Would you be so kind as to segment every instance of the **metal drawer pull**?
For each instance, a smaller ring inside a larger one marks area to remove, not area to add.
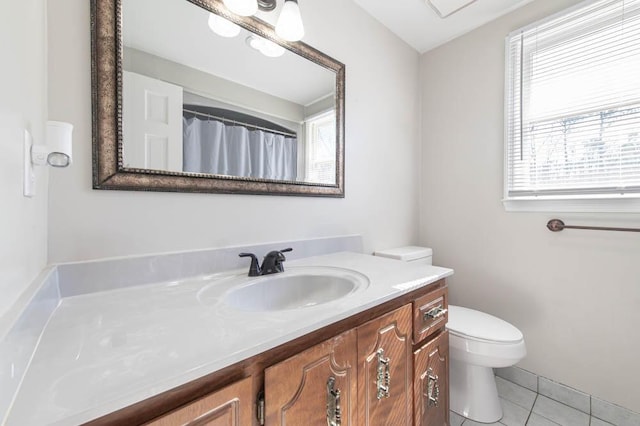
[[[439,402],[439,394],[438,375],[434,374],[432,369],[430,367],[427,372],[428,383],[427,388],[428,405],[431,406],[437,407]]]
[[[390,359],[384,357],[384,351],[381,347],[377,352],[378,363],[377,372],[377,399],[388,398],[390,395]]]
[[[326,408],[327,426],[341,426],[341,418],[340,395],[340,390],[335,388],[335,377],[330,376],[327,382],[327,401]]]
[[[427,321],[426,320],[439,318],[443,316],[447,313],[448,310],[443,308],[442,305],[438,305],[440,306],[435,307],[424,313],[423,320]]]

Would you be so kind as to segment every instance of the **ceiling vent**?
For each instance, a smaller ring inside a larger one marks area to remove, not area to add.
[[[469,6],[478,0],[425,0],[426,4],[430,6],[437,15],[442,19],[444,19],[460,11]]]

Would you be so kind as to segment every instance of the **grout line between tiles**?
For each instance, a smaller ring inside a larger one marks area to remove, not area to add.
[[[539,395],[536,391],[536,394],[532,405],[526,420],[525,422],[525,426],[528,424],[533,412],[533,408],[534,408]]]

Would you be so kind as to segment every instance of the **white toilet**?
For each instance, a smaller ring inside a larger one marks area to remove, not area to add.
[[[481,423],[494,423],[502,418],[503,413],[497,391],[493,369],[515,365],[527,354],[523,335],[517,328],[505,321],[486,313],[462,307],[449,305],[447,330],[449,330],[450,360],[450,406],[451,410],[465,417]],[[410,246],[381,251],[377,251],[375,255],[406,261],[431,264],[432,249]]]
[[[522,333],[510,323],[488,314],[463,307],[449,305],[449,320],[446,327],[449,331],[450,357],[450,406],[451,410],[467,418],[484,423],[494,423],[501,419],[503,414],[497,391],[493,368],[507,367],[518,363],[526,354],[526,347]]]

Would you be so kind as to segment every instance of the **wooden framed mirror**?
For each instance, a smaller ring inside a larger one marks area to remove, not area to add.
[[[302,42],[287,42],[278,38],[272,26],[256,17],[239,17],[229,12],[220,0],[91,0],[92,67],[93,189],[344,197],[344,105],[345,65]],[[239,26],[237,38],[226,38],[214,33],[211,20],[221,18]]]

